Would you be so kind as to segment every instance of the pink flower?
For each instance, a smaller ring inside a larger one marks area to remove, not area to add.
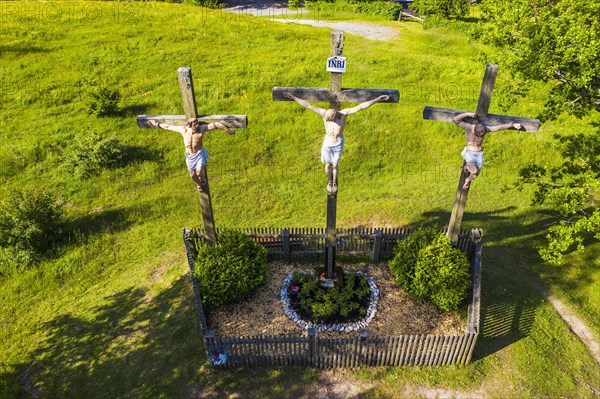
[[[298,292],[300,289],[300,287],[298,286],[292,286],[291,289],[292,292]]]

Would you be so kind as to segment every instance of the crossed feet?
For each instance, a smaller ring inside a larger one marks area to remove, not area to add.
[[[333,195],[337,193],[338,189],[337,183],[335,182],[328,182],[327,187],[327,192],[331,195]]]

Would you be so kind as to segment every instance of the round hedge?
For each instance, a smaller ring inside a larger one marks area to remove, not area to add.
[[[395,255],[390,264],[391,273],[397,283],[402,289],[415,298],[426,300],[443,310],[455,310],[466,297],[471,283],[470,268],[468,259],[459,249],[453,248],[447,238],[433,229],[419,229],[405,239],[399,241],[394,251]]]
[[[218,244],[214,245],[203,244],[199,249],[195,265],[195,273],[204,300],[214,304],[226,304],[245,297],[267,281],[267,250],[243,233],[231,230],[223,230],[218,237]]]

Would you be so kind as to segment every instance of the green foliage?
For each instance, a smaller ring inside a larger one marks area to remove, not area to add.
[[[288,8],[292,9],[296,9],[300,8],[301,4],[301,1],[299,0],[288,0]]]
[[[64,167],[78,178],[87,178],[91,176],[99,174],[103,169],[115,167],[121,165],[125,160],[125,149],[121,142],[115,137],[109,137],[103,138],[89,126],[86,132],[78,134],[77,138],[72,145],[68,148],[64,157]]]
[[[53,248],[54,244],[61,239],[63,210],[54,196],[45,190],[39,189],[20,189],[5,193],[4,199],[0,204],[0,275],[13,271],[19,271],[38,261]]]
[[[183,0],[184,2],[185,3],[193,5],[205,7],[213,9],[218,8],[220,7],[221,1],[219,0]]]
[[[292,308],[298,312],[304,319],[319,323],[332,323],[356,321],[365,316],[370,294],[370,288],[364,276],[354,272],[339,273],[338,282],[332,287],[324,287],[318,277],[311,273],[294,273],[289,288],[289,293]]]
[[[494,58],[506,68],[512,77],[511,81],[505,83],[506,90],[499,92],[505,105],[513,103],[516,98],[524,96],[537,82],[550,82],[551,88],[541,119],[552,119],[565,111],[581,116],[593,109],[600,110],[600,79],[598,73],[600,69],[600,25],[597,20],[600,13],[600,2],[585,0],[527,0],[499,1],[487,0],[482,3],[480,38],[498,48]]]
[[[409,294],[419,299],[428,300],[442,310],[455,310],[465,298],[471,283],[469,262],[467,258],[460,250],[453,248],[445,236],[432,229],[419,229],[408,237],[398,242],[393,259],[390,263],[390,270],[398,285]]]
[[[563,255],[574,248],[580,251],[585,248],[585,241],[591,239],[600,240],[600,210],[598,206],[600,199],[600,130],[593,134],[577,134],[566,136],[554,135],[556,147],[561,157],[561,162],[556,165],[543,165],[533,164],[520,169],[520,179],[516,185],[519,189],[526,184],[535,186],[533,202],[537,205],[546,204],[557,210],[564,219],[549,228],[548,241],[548,247],[540,250],[540,254],[544,260],[556,264],[560,263]]]
[[[391,20],[397,20],[399,13],[402,9],[402,5],[391,1],[383,0],[350,0],[349,3],[351,5],[354,12],[375,16],[381,16]]]
[[[267,250],[244,234],[233,230],[225,230],[220,233],[217,245],[202,244],[198,252],[195,273],[198,279],[199,287],[205,301],[215,304],[227,304],[243,298],[267,281]]]
[[[437,16],[449,19],[458,19],[468,13],[469,7],[469,0],[415,0],[410,6],[410,8],[419,14],[425,16]]]
[[[494,45],[497,50],[495,55],[507,68],[513,78],[504,85],[506,89],[500,93],[504,104],[513,103],[518,97],[523,96],[538,82],[550,82],[550,92],[540,119],[554,119],[565,111],[581,118],[593,111],[600,111],[600,79],[598,75],[600,68],[600,25],[597,20],[600,13],[600,3],[583,0],[517,0],[509,2],[484,1],[482,12],[483,27],[478,33],[483,40]],[[531,164],[521,169],[518,185],[529,184],[535,187],[533,202],[537,205],[550,205],[559,212],[564,219],[549,228],[548,247],[539,251],[543,259],[552,263],[559,263],[563,254],[575,248],[582,251],[588,238],[600,239],[599,208],[598,210],[600,168],[598,158],[600,148],[599,134],[585,135],[581,133],[563,137],[555,135],[558,151],[561,158],[557,166]]]
[[[120,91],[116,88],[104,85],[100,85],[90,92],[91,99],[88,104],[88,113],[93,114],[99,117],[108,116],[116,116],[119,112],[119,103],[121,99]]]

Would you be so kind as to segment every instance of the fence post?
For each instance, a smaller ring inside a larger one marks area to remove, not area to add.
[[[359,362],[359,366],[366,366],[367,364],[367,350],[366,343],[368,338],[369,332],[368,330],[360,330],[360,346],[359,357],[360,355]]]
[[[373,248],[373,262],[375,263],[379,263],[381,254],[382,243],[383,239],[383,235],[381,230],[376,230],[375,233],[375,238]]]
[[[285,261],[289,263],[291,260],[291,254],[290,237],[290,233],[289,229],[283,229],[281,233],[283,257]]]
[[[215,330],[208,330],[203,334],[203,338],[208,359],[209,362],[214,366],[211,356],[214,350],[216,350],[215,335]]]
[[[317,367],[316,366],[317,355],[316,344],[316,329],[314,328],[309,328],[307,332],[308,340],[308,344],[309,366]]]

